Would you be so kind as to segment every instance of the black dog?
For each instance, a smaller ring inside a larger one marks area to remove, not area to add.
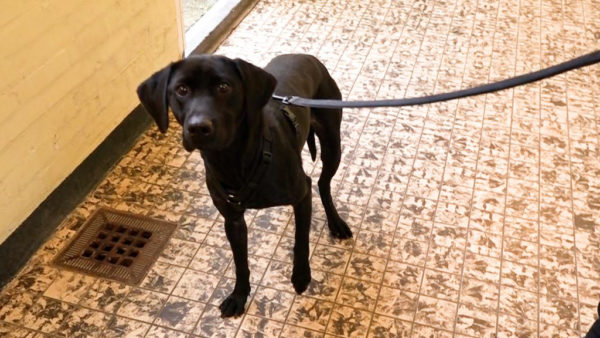
[[[168,125],[168,108],[172,109],[176,119],[183,127],[183,145],[187,151],[200,150],[206,169],[206,183],[215,206],[224,217],[226,234],[232,248],[236,271],[236,282],[233,292],[220,306],[223,317],[236,316],[242,314],[250,289],[247,256],[247,229],[243,216],[245,210],[284,205],[293,205],[296,223],[292,282],[297,294],[305,291],[311,279],[309,260],[309,231],[311,219],[311,180],[303,171],[300,152],[307,141],[313,162],[316,156],[315,133],[321,145],[322,172],[318,184],[321,199],[325,209],[330,233],[337,238],[351,238],[352,232],[335,210],[330,191],[330,183],[339,165],[341,153],[340,138],[341,109],[284,108],[281,103],[270,99],[273,93],[323,99],[341,99],[340,91],[323,64],[311,55],[279,55],[267,65],[264,70],[242,60],[210,55],[194,56],[171,64],[154,74],[139,86],[137,92],[141,102],[154,119],[161,131],[166,132]]]

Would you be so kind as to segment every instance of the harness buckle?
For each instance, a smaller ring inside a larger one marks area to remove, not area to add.
[[[227,194],[226,199],[226,201],[230,204],[237,206],[241,206],[241,201],[235,195],[231,194]]]
[[[267,164],[271,163],[272,157],[272,153],[268,151],[263,151],[263,160],[265,164]]]

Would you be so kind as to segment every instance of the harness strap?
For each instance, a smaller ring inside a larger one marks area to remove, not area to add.
[[[229,204],[237,208],[245,208],[248,202],[254,195],[264,178],[272,159],[272,148],[271,129],[267,129],[261,140],[258,158],[253,162],[256,163],[250,171],[249,179],[243,187],[237,191],[226,188],[218,181],[215,186],[218,191],[225,199]],[[297,133],[299,126],[296,115],[287,107],[282,106],[281,111],[286,118],[292,125],[295,133]]]
[[[215,186],[217,190],[225,199],[227,203],[237,208],[245,208],[248,202],[253,196],[263,180],[270,164],[272,160],[272,146],[271,131],[269,128],[261,140],[260,148],[257,158],[254,162],[256,163],[251,170],[248,181],[237,191],[226,188],[219,181]]]

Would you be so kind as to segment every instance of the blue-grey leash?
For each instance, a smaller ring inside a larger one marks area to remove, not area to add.
[[[587,66],[600,62],[600,49],[596,51],[550,67],[541,70],[499,81],[466,89],[445,93],[412,98],[398,99],[392,99],[368,101],[347,101],[323,99],[311,99],[294,96],[288,96],[272,95],[273,99],[279,100],[286,105],[299,106],[313,108],[357,108],[380,107],[396,107],[426,104],[445,101],[493,92],[518,86],[530,83],[554,76],[568,71]]]

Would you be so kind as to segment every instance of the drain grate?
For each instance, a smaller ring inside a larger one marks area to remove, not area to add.
[[[54,260],[56,265],[87,274],[115,280],[134,285],[139,284],[164,247],[176,228],[176,224],[130,213],[104,208],[100,208],[93,213],[72,241]]]

